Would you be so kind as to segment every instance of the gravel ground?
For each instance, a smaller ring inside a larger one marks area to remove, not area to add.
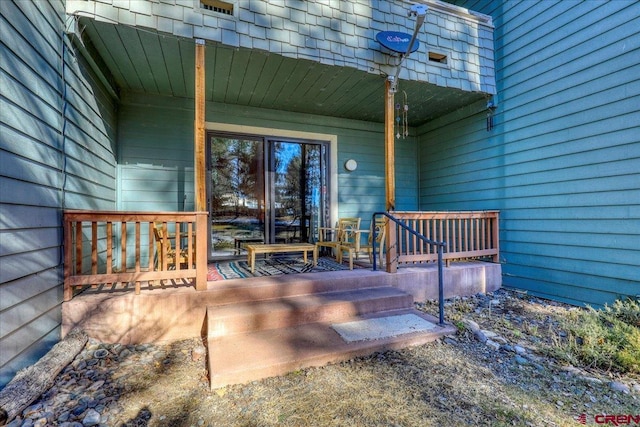
[[[371,355],[328,366],[297,371],[285,376],[209,391],[203,345],[200,340],[187,340],[165,345],[107,345],[92,341],[58,377],[53,387],[25,411],[11,426],[273,426],[405,426],[484,425],[556,426],[603,423],[605,416],[640,416],[640,378],[579,366],[564,366],[542,355],[539,348],[558,334],[558,319],[575,308],[535,298],[514,291],[500,290],[496,293],[447,301],[445,313],[448,320],[460,328],[458,334],[423,346]],[[437,314],[437,303],[416,304],[418,309]],[[615,418],[632,424],[635,418]]]

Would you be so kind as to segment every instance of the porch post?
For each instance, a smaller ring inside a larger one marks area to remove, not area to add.
[[[385,82],[385,177],[386,202],[386,210],[391,211],[395,210],[395,161],[394,146],[395,142],[394,131],[394,94],[391,90],[391,82],[387,79]],[[386,271],[390,273],[395,273],[397,269],[396,254],[396,241],[395,224],[391,221],[387,221],[385,243],[386,249]]]
[[[203,39],[196,39],[195,56],[195,112],[194,135],[194,169],[195,211],[207,211],[206,200],[206,182],[205,159],[205,43]]]
[[[391,90],[391,81],[385,80],[385,161],[385,178],[386,200],[386,211],[395,210],[395,182],[394,135],[394,94]]]
[[[196,281],[195,286],[197,290],[205,290],[207,282],[207,255],[206,234],[207,230],[206,223],[207,216],[206,195],[206,174],[205,151],[205,42],[201,39],[196,39],[195,54],[195,95],[194,148],[194,187],[195,196],[194,200],[196,215]]]

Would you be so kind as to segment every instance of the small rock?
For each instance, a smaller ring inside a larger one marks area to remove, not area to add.
[[[448,337],[448,336],[444,338],[444,342],[447,344],[452,345],[456,345],[459,343],[456,340],[451,337]]]
[[[615,381],[609,383],[609,386],[612,390],[623,393],[628,394],[630,393],[630,387],[623,383]]]
[[[514,346],[514,350],[518,355],[522,355],[526,354],[526,350],[524,347],[517,345]]]
[[[205,356],[206,352],[206,348],[203,346],[198,346],[193,349],[191,354],[192,360],[193,361],[195,362],[203,360]]]
[[[505,344],[502,346],[503,350],[504,350],[508,352],[515,352],[514,347],[509,344]]]
[[[101,359],[106,358],[109,353],[107,349],[102,348],[97,350],[96,350],[93,355],[94,358]]]
[[[571,375],[578,375],[582,373],[583,372],[579,369],[573,366],[565,366],[567,367],[562,367],[561,369]]]
[[[86,414],[82,421],[83,426],[87,427],[94,426],[100,423],[100,414],[96,411],[93,409],[89,409],[86,413]]]
[[[508,341],[503,337],[498,335],[497,335],[492,338],[492,339],[497,342],[503,345],[507,344]]]
[[[632,388],[633,392],[639,394],[640,394],[640,384],[634,384]]]
[[[518,365],[528,365],[529,363],[529,361],[525,358],[519,355],[516,355],[514,359]]]
[[[486,336],[483,331],[478,329],[479,330],[474,331],[474,335],[476,339],[482,343],[486,343],[488,339]]]
[[[500,344],[497,342],[490,339],[487,339],[485,343],[485,345],[495,351],[498,351],[500,348]]]
[[[71,410],[72,415],[77,416],[77,417],[81,415],[86,411],[88,406],[87,405],[86,403],[80,403],[75,407],[74,407],[72,411]]]
[[[584,381],[595,384],[602,384],[602,381],[596,378],[592,377],[585,376],[581,376],[580,379],[582,379]]]
[[[473,332],[475,333],[475,332],[480,330],[480,328],[478,324],[472,320],[468,319],[464,319],[463,318],[462,323]]]
[[[498,336],[498,334],[492,331],[486,330],[482,330],[482,331],[487,338],[493,338]]]
[[[103,379],[92,384],[88,389],[94,391],[99,389],[103,386],[105,382]]]

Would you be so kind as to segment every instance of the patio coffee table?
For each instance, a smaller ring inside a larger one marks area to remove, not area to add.
[[[290,253],[295,252],[302,252],[305,264],[307,261],[307,252],[312,250],[313,256],[313,266],[317,265],[318,252],[315,245],[307,243],[296,243],[292,244],[249,244],[245,246],[248,252],[248,260],[247,260],[251,273],[254,273],[255,267],[255,258],[256,254]]]

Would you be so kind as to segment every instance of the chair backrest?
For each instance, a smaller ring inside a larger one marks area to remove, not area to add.
[[[371,223],[371,232],[369,233],[368,242],[370,246],[373,242],[373,232],[375,228],[376,244],[380,244],[384,242],[386,233],[386,220],[383,216],[375,219],[375,223]]]
[[[164,228],[163,223],[157,223],[153,222],[153,231],[156,244],[159,249],[163,247],[170,249],[170,240],[165,238],[165,232]]]
[[[357,217],[345,217],[339,219],[338,224],[337,241],[345,243],[354,243],[354,239],[359,239],[359,234],[352,232],[360,229],[361,218]]]

